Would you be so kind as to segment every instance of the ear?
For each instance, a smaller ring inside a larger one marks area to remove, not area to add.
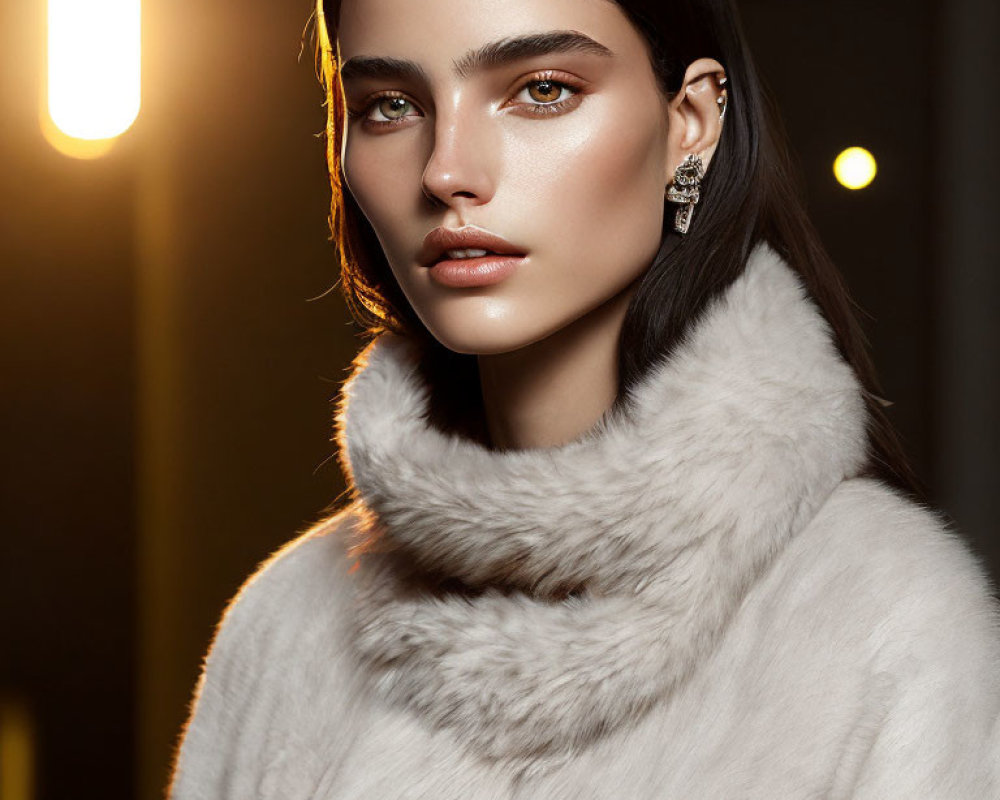
[[[725,70],[717,60],[709,58],[701,58],[689,64],[681,87],[668,102],[667,166],[669,173],[664,178],[664,184],[669,183],[673,178],[674,171],[687,155],[694,153],[701,157],[707,170],[722,131],[719,97],[727,99],[726,85],[719,82],[725,80]]]

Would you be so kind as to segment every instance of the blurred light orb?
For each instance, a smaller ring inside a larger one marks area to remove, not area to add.
[[[873,180],[877,172],[877,164],[875,158],[867,149],[855,146],[843,150],[836,158],[833,165],[833,172],[839,183],[849,189],[856,190],[867,187]]]
[[[124,133],[137,118],[141,101],[141,17],[140,0],[48,0],[47,95],[47,112],[54,127],[66,137],[89,141],[110,139]]]

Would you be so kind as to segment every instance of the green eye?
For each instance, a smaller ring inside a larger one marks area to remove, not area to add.
[[[386,119],[393,120],[402,118],[410,104],[405,98],[391,96],[389,97],[384,97],[377,101],[374,106]]]

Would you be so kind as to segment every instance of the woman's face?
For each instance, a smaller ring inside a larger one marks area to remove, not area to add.
[[[508,352],[538,341],[591,312],[626,289],[647,269],[659,246],[664,216],[664,189],[670,178],[666,99],[659,92],[643,39],[613,0],[343,0],[337,37],[350,116],[342,156],[346,184],[376,233],[403,292],[432,335],[455,352],[485,354]],[[445,268],[429,269],[427,235],[436,228],[463,229],[499,235],[524,257],[508,257],[492,282],[475,279],[473,261],[453,263],[460,275],[472,273],[474,286],[448,283]]]

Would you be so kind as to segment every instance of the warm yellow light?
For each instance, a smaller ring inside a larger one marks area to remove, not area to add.
[[[838,181],[844,186],[853,190],[865,188],[871,183],[877,173],[877,165],[874,157],[867,149],[860,147],[850,147],[841,152],[834,161],[833,170]]]
[[[48,0],[47,110],[52,123],[64,136],[80,140],[105,140],[119,135],[128,129],[137,117],[140,106],[140,0]]]
[[[25,702],[12,698],[0,698],[0,797],[4,800],[31,800],[35,795],[35,733],[32,715]]]
[[[98,139],[83,139],[65,135],[52,121],[47,111],[42,111],[40,122],[43,135],[50,145],[59,152],[71,157],[79,159],[95,159],[110,151],[117,140],[117,137]]]

